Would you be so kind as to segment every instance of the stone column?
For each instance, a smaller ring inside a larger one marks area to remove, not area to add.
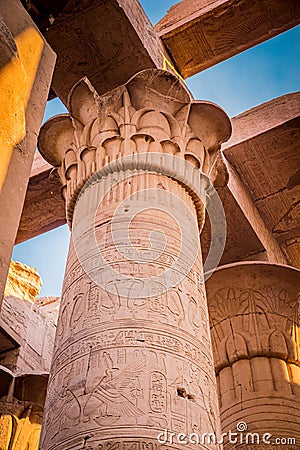
[[[225,437],[225,449],[249,449],[255,448],[268,449],[273,446],[277,449],[300,449],[300,401],[299,292],[300,282],[299,271],[291,267],[266,263],[248,262],[219,267],[206,283],[215,366],[218,384],[222,431],[227,433],[231,431],[238,434],[231,438],[236,441],[230,443]]]
[[[83,79],[72,90],[69,100],[70,114],[53,118],[43,126],[39,139],[39,148],[43,156],[56,167],[62,181],[68,221],[73,229],[65,277],[40,449],[153,449],[163,446],[181,449],[182,441],[191,449],[203,433],[219,433],[219,417],[212,357],[199,237],[205,217],[206,189],[211,188],[209,177],[219,156],[220,143],[230,136],[230,123],[224,112],[216,106],[205,102],[192,102],[189,93],[177,78],[161,70],[146,70],[138,74],[122,86],[100,98],[87,80]],[[210,448],[220,448],[217,443]]]
[[[45,40],[19,0],[0,0],[0,7],[0,142],[1,154],[0,179],[0,310],[12,252],[18,229],[33,159],[36,148],[38,134],[43,117],[53,72],[56,56]]]

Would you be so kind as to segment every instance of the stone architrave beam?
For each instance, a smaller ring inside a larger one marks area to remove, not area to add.
[[[83,0],[79,2],[75,0],[71,0],[60,13],[43,34],[57,54],[57,60],[52,83],[52,88],[56,94],[66,104],[69,92],[73,85],[86,75],[100,94],[107,92],[123,83],[140,70],[148,68],[161,68],[165,66],[171,70],[171,64],[168,59],[163,45],[145,13],[137,0]]]
[[[300,20],[300,3],[296,0],[208,0],[184,0],[170,8],[168,12],[155,27],[165,46],[183,77],[186,78],[229,58],[279,34],[299,24]]]
[[[231,193],[239,205],[244,215],[260,240],[264,247],[267,253],[268,262],[287,264],[287,260],[282,251],[274,236],[263,220],[248,190],[236,172],[230,164],[231,163],[226,162],[226,166],[229,173],[228,189]]]
[[[300,153],[300,92],[285,95],[247,111],[233,119],[233,133],[231,139],[224,145],[223,154],[232,167],[236,172],[242,183],[251,194],[255,207],[260,215],[263,222],[275,238],[290,265],[300,267],[300,254],[299,250],[300,234],[299,209]]]
[[[51,173],[51,167],[42,157],[39,153],[35,153],[32,169],[27,191],[22,215],[16,240],[16,244],[27,240],[62,225],[66,224],[65,211],[65,204],[61,194],[61,187],[57,179]]]

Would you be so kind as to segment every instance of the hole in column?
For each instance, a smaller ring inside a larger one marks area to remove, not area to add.
[[[188,400],[195,401],[195,395],[188,393],[187,393],[185,388],[181,387],[177,387],[177,395],[183,398],[186,398]]]
[[[195,402],[195,395],[191,394],[187,394],[187,399]]]
[[[177,395],[184,398],[187,396],[186,390],[184,388],[180,387],[178,387],[177,390]]]

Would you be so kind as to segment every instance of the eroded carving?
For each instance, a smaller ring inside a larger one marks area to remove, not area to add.
[[[23,375],[15,376],[7,369],[1,366],[0,369],[0,446],[1,450],[38,450],[45,397],[47,382],[47,376],[30,374],[31,375]]]
[[[265,263],[241,263],[219,268],[208,281],[207,287],[212,340],[219,393],[223,431],[229,430],[240,420],[251,423],[252,427],[251,431],[260,430],[262,426],[275,436],[289,436],[299,439],[299,422],[297,413],[290,413],[299,409],[300,388],[299,297],[299,272],[287,266],[273,265]],[[227,449],[235,448],[228,444]],[[258,415],[263,413],[263,419]]]

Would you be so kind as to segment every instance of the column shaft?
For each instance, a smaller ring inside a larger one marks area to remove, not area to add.
[[[300,448],[300,397],[299,294],[300,282],[299,271],[291,267],[267,263],[251,262],[219,267],[207,282],[207,290],[215,364],[219,390],[221,420],[223,432],[238,432],[238,442],[225,441],[224,449],[246,449],[251,444],[259,444],[260,449],[268,449],[273,445],[279,449],[290,448],[295,450]],[[269,435],[263,440],[265,434]],[[259,437],[251,434],[256,433]]]
[[[42,120],[51,82],[56,56],[39,32],[32,20],[18,0],[3,0],[0,5],[0,95],[1,101],[0,124],[1,164],[0,173],[0,247],[1,251],[0,268],[0,305],[2,300],[12,251],[18,229],[34,154],[37,142],[37,137]]]
[[[128,296],[124,295],[122,284],[110,279],[103,280],[108,291],[97,285],[82,269],[73,246],[70,248],[49,389],[45,433],[42,448],[53,449],[81,448],[86,438],[87,448],[107,448],[113,444],[125,449],[129,445],[135,448],[156,447],[159,443],[156,437],[166,430],[175,434],[210,433],[218,430],[218,411],[209,333],[204,285],[200,282],[201,256],[200,250],[194,265],[182,282],[159,295],[161,287],[154,280],[150,285],[149,298],[139,298],[144,278],[157,276],[165,271],[178,256],[182,231],[189,235],[188,216],[186,220],[186,229],[178,230],[167,212],[170,207],[165,198],[153,198],[153,209],[146,209],[135,216],[130,224],[131,247],[143,252],[155,252],[158,244],[154,237],[150,248],[151,233],[159,230],[166,237],[166,248],[157,259],[152,257],[149,264],[130,261],[117,254],[116,247],[122,245],[118,235],[112,240],[111,223],[115,209],[122,200],[129,214],[138,201],[147,205],[150,189],[165,190],[180,198],[189,207],[196,222],[196,210],[190,195],[177,182],[159,174],[146,173],[132,176],[115,187],[99,209],[95,224],[99,247],[110,265],[124,274],[133,277]],[[86,201],[93,201],[90,197],[98,197],[100,180],[90,188]],[[98,248],[92,248],[86,256],[89,260],[97,258]],[[125,212],[124,224],[119,227],[119,234],[127,226]],[[194,236],[190,246],[196,245],[198,236]],[[92,269],[102,271],[97,265]]]

